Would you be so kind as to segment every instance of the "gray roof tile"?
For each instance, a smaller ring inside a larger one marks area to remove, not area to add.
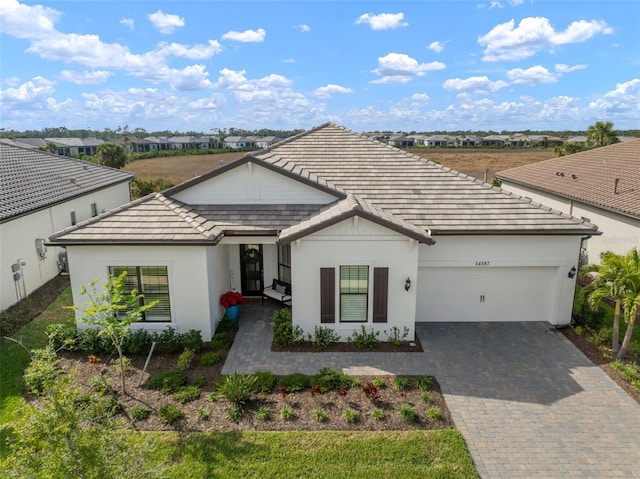
[[[67,157],[51,154],[37,150],[22,148],[6,144],[0,142],[0,222],[8,221],[12,219],[67,200],[123,182],[131,181],[135,176],[131,173]]]

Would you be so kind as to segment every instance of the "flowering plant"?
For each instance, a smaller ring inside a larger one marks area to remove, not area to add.
[[[221,296],[220,300],[220,304],[225,308],[229,308],[229,307],[244,303],[244,299],[241,293],[234,291],[227,291]]]

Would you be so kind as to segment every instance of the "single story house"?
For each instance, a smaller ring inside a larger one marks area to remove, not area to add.
[[[37,150],[18,147],[0,143],[0,272],[0,310],[7,309],[56,276],[66,267],[65,251],[61,248],[47,248],[45,241],[54,232],[83,221],[131,200],[129,184],[133,177],[131,173]]]
[[[264,149],[247,153],[243,158],[165,191],[150,195],[52,235],[48,244],[67,248],[75,304],[80,305],[86,300],[78,294],[81,285],[126,270],[133,285],[148,298],[160,301],[138,326],[152,330],[170,326],[180,331],[198,329],[208,341],[224,313],[218,298],[231,288],[256,298],[277,279],[290,287],[293,322],[312,334],[316,326],[332,327],[344,340],[363,326],[382,332],[396,326],[414,339],[415,321],[546,321],[557,326],[570,323],[576,271],[582,238],[598,234],[596,226],[507,192],[330,122]]]
[[[600,236],[583,239],[583,262],[598,263],[601,252],[609,250],[619,253],[624,253],[634,247],[640,247],[640,138],[519,167],[499,172],[495,175],[502,183],[503,188],[565,213],[597,224],[604,233]]]

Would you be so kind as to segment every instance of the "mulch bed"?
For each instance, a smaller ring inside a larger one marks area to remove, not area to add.
[[[297,345],[285,347],[281,347],[272,342],[271,351],[278,352],[369,352],[380,352],[384,353],[395,352],[423,352],[422,346],[417,336],[414,341],[403,341],[401,344],[395,345],[389,342],[380,342],[369,348],[362,349],[357,347],[355,343],[345,342],[337,342],[331,343],[328,347],[320,349],[311,343],[304,343]]]

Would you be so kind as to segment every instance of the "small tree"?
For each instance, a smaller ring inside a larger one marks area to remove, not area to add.
[[[620,142],[613,130],[614,123],[607,121],[598,121],[594,124],[589,126],[587,130],[587,141],[594,144],[598,147],[605,146]]]
[[[127,156],[124,148],[122,145],[114,143],[103,143],[97,147],[97,152],[98,162],[102,165],[117,168],[121,168],[126,164]]]
[[[624,309],[624,315],[627,326],[621,347],[616,358],[621,359],[625,356],[630,344],[634,326],[640,314],[640,249],[634,248],[624,255],[625,264],[624,271],[626,296],[623,301]]]
[[[100,327],[99,334],[106,336],[117,350],[121,381],[122,393],[125,394],[125,368],[123,350],[124,339],[130,334],[132,324],[141,320],[143,314],[157,304],[158,300],[142,305],[140,300],[142,296],[134,289],[127,293],[126,289],[126,270],[117,277],[111,276],[104,286],[104,290],[100,295],[95,288],[99,279],[94,280],[89,284],[89,288],[82,286],[79,294],[88,296],[89,300],[85,304],[83,308],[83,322],[89,325]]]

